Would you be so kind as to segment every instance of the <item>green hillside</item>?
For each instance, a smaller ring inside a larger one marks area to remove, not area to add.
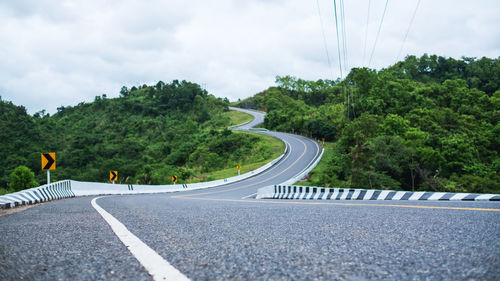
[[[324,186],[440,191],[488,192],[500,193],[500,59],[449,58],[425,55],[419,58],[410,56],[394,65],[380,71],[364,68],[354,68],[344,80],[332,81],[326,80],[308,81],[291,77],[276,77],[277,85],[237,104],[241,107],[249,107],[267,111],[265,126],[269,129],[299,133],[327,141],[325,154],[321,162],[304,184]]]
[[[24,165],[34,171],[36,180],[42,184],[46,182],[46,174],[40,170],[40,152],[56,152],[57,169],[50,174],[53,181],[64,179],[103,182],[108,180],[110,170],[118,170],[118,182],[127,183],[156,184],[169,184],[173,175],[177,175],[180,182],[191,182],[200,179],[215,179],[222,169],[227,171],[221,176],[236,175],[236,165],[240,164],[245,168],[251,164],[266,162],[277,156],[277,150],[269,140],[255,134],[232,133],[226,127],[250,118],[247,114],[229,112],[227,99],[215,98],[195,83],[174,81],[168,84],[160,82],[153,86],[144,85],[130,89],[123,87],[118,98],[109,99],[106,95],[96,96],[93,102],[58,108],[58,112],[53,115],[46,114],[42,111],[31,116],[27,114],[24,107],[15,105],[7,101],[0,100],[0,155],[0,162],[3,168],[0,172],[0,188],[6,188],[10,180],[11,173],[17,166]]]

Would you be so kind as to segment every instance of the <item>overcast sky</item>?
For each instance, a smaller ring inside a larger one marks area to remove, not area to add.
[[[17,0],[0,2],[0,97],[26,107],[30,115],[44,108],[53,114],[59,106],[75,105],[83,101],[92,101],[96,95],[106,93],[108,97],[117,97],[121,87],[155,83],[160,80],[169,82],[175,79],[193,81],[205,87],[212,94],[234,100],[250,96],[274,84],[276,75],[291,75],[307,79],[335,79],[340,76],[334,16],[333,0],[192,0],[188,1],[154,0]],[[496,58],[500,56],[500,2],[493,0],[466,1],[462,0],[422,0],[399,59],[407,54],[421,55],[426,53],[458,58],[462,56]],[[366,48],[365,52],[365,34],[369,0],[345,0],[347,68],[367,66],[386,0],[371,0]],[[414,10],[419,0],[390,0],[370,67],[379,69],[395,63]],[[331,68],[328,63],[318,10],[319,2]]]

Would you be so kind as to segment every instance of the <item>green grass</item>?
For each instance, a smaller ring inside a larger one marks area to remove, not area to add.
[[[326,172],[324,171],[328,168],[330,156],[334,154],[335,143],[325,142],[323,146],[325,150],[322,158],[318,164],[314,169],[310,171],[305,180],[300,181],[295,183],[295,185],[306,186],[324,186],[329,184],[324,184],[322,180],[320,179],[320,175],[324,175]]]
[[[0,188],[0,196],[3,195],[15,192],[15,190],[14,189],[10,189]]]
[[[260,140],[260,145],[268,146],[271,151],[269,158],[262,161],[252,160],[256,158],[251,158],[245,163],[240,163],[242,167],[240,171],[241,174],[247,173],[260,167],[266,164],[280,156],[284,152],[285,144],[281,141],[273,137],[249,132],[236,132],[236,131],[232,133],[241,134],[251,134],[257,136]],[[204,181],[208,181],[227,178],[237,176],[238,172],[236,167],[232,167],[226,169],[205,173],[197,172],[195,177],[188,180],[188,183],[200,182]]]
[[[248,122],[252,120],[253,120],[253,116],[249,114],[237,111],[232,111],[232,110],[228,112],[223,113],[230,118],[230,122],[229,126],[237,125]]]

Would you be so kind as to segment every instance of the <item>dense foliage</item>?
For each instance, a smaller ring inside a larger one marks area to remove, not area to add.
[[[330,141],[322,166],[311,173],[310,184],[327,186],[448,191],[491,192],[500,193],[500,59],[482,58],[478,60],[471,58],[456,59],[425,55],[419,58],[410,55],[403,61],[380,71],[363,68],[353,69],[343,81],[307,81],[290,77],[277,77],[277,87],[271,87],[265,91],[239,103],[240,107],[253,107],[268,111],[265,121],[266,128],[284,131],[293,131]]]
[[[174,80],[170,85],[160,81],[155,86],[123,87],[119,98],[109,99],[106,95],[96,96],[94,102],[79,104],[73,107],[59,107],[57,113],[51,116],[43,111],[29,116],[24,107],[14,105],[10,102],[0,100],[0,152],[2,156],[0,162],[3,168],[0,174],[0,186],[5,188],[10,181],[9,177],[16,166],[25,165],[35,172],[37,181],[45,184],[45,172],[40,171],[41,152],[56,152],[57,169],[51,173],[51,180],[69,179],[104,182],[109,180],[109,170],[118,170],[118,182],[131,183],[163,184],[170,183],[172,175],[177,175],[180,182],[185,182],[199,173],[231,167],[246,163],[251,156],[253,161],[262,161],[271,154],[265,145],[261,145],[262,140],[254,135],[233,133],[226,129],[230,119],[223,113],[228,110],[228,101],[210,95],[196,84],[184,81],[180,82]],[[255,155],[263,159],[256,159]]]
[[[22,165],[17,167],[14,170],[11,174],[11,178],[10,187],[17,191],[29,188],[38,186],[39,184],[35,181],[34,177],[34,173],[27,167]]]

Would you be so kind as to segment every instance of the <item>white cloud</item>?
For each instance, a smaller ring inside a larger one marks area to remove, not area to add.
[[[325,53],[316,1],[290,0],[265,1],[261,0],[168,1],[150,0],[98,1],[20,0],[0,2],[0,94],[2,98],[27,107],[30,113],[43,109],[53,112],[60,105],[74,105],[82,101],[91,101],[97,95],[106,93],[111,97],[116,97],[122,85],[152,84],[160,80],[168,82],[174,79],[193,81],[206,86],[211,93],[234,100],[247,97],[272,85],[276,75],[293,75],[308,79],[330,78],[339,76],[333,1],[319,0],[325,29],[332,69],[329,68]],[[404,54],[434,53],[446,56],[481,56],[498,57],[500,53],[500,32],[497,18],[500,8],[496,1],[485,0],[472,7],[468,1],[422,1],[415,20],[403,49]],[[390,1],[371,67],[385,67],[395,62],[405,32],[417,0]],[[347,43],[350,66],[364,66],[363,54],[368,0],[345,1]],[[372,0],[366,57],[370,55],[385,0]]]

